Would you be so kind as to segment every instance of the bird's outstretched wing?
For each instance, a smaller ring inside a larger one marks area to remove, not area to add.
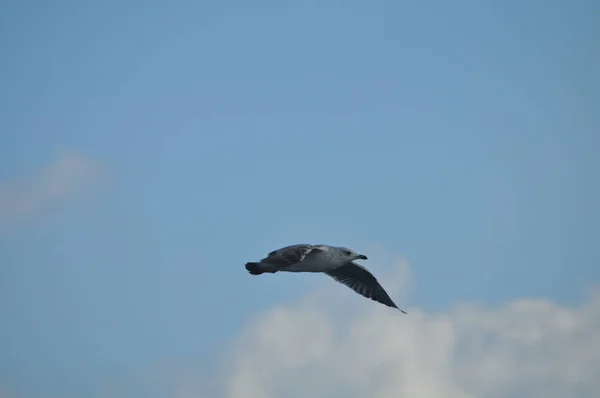
[[[353,262],[347,264],[325,273],[335,280],[347,286],[359,294],[365,297],[383,304],[390,307],[395,308],[406,314],[406,311],[398,308],[374,276],[365,268]]]
[[[298,244],[296,245],[287,246],[269,253],[268,256],[262,259],[260,263],[271,265],[279,269],[283,269],[287,267],[295,264],[301,261],[312,252],[315,250],[320,250],[315,245],[305,244]]]

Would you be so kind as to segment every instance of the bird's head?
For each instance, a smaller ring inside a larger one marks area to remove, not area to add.
[[[366,260],[368,259],[366,255],[360,254],[351,249],[344,247],[340,247],[339,250],[342,255],[348,258],[349,261],[351,261],[359,259]]]

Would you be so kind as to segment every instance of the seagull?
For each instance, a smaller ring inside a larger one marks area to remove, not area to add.
[[[364,267],[353,261],[358,259],[367,260],[367,256],[358,253],[349,248],[325,245],[297,244],[284,247],[271,252],[258,262],[249,262],[244,266],[251,275],[259,275],[264,273],[289,272],[300,272],[323,273],[350,288],[360,295],[390,307],[395,308],[406,314],[404,310],[398,308],[374,276]]]

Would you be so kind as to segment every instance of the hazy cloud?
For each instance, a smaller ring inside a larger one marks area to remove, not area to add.
[[[55,161],[45,167],[33,176],[27,176],[15,182],[0,182],[0,226],[10,225],[30,219],[55,205],[87,192],[92,188],[103,182],[106,177],[105,171],[101,165],[76,152],[66,151],[59,154]]]

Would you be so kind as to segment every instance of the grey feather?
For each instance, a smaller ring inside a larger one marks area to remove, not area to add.
[[[374,276],[365,268],[353,262],[347,264],[325,273],[338,282],[343,284],[350,288],[360,295],[383,304],[390,307],[395,308],[406,314],[406,312],[398,307],[393,301]]]
[[[295,245],[287,246],[269,253],[267,257],[261,259],[261,263],[272,265],[280,269],[284,269],[289,266],[296,264],[305,259],[312,251],[316,249],[315,245],[305,244],[299,244]]]

